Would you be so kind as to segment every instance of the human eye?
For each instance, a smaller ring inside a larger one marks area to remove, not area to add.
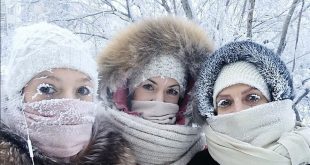
[[[37,90],[44,94],[49,95],[51,95],[57,92],[57,91],[54,85],[50,84],[47,84],[44,83],[40,84],[37,88]]]
[[[77,93],[81,95],[87,95],[91,94],[91,87],[83,86],[82,86],[77,89]]]
[[[148,84],[141,85],[143,86],[141,87],[149,91],[153,91],[154,89],[153,85],[148,83]]]
[[[228,99],[222,99],[218,101],[217,102],[217,107],[220,108],[225,108],[229,107],[232,103],[232,101]]]
[[[259,101],[261,98],[262,97],[257,94],[249,94],[247,97],[247,101],[252,102],[250,103],[255,103]]]
[[[167,90],[167,94],[175,96],[179,95],[179,90],[177,89],[171,88]]]

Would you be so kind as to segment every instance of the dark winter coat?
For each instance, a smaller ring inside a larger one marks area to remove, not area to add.
[[[176,17],[160,17],[162,18],[144,20],[131,26],[124,31],[120,33],[105,47],[103,52],[98,56],[99,80],[99,89],[101,99],[106,100],[111,104],[116,104],[117,109],[128,109],[128,105],[119,105],[122,104],[127,104],[128,96],[128,92],[121,96],[115,93],[118,89],[127,89],[127,80],[129,80],[137,74],[139,74],[138,70],[143,70],[145,65],[149,63],[152,59],[162,55],[175,57],[175,58],[180,59],[187,71],[189,79],[186,91],[189,94],[193,83],[197,77],[201,62],[204,59],[213,51],[213,44],[207,37],[205,32],[200,27],[193,23]],[[185,95],[184,99],[179,103],[181,113],[187,112],[193,109],[187,106],[191,99],[189,95]],[[119,103],[119,100],[123,100],[123,103]],[[124,97],[119,99],[114,97]]]
[[[188,164],[189,165],[218,165],[220,164],[216,162],[211,156],[208,150],[206,148],[205,150],[198,152],[192,159]]]
[[[67,164],[86,164],[119,165],[135,165],[135,160],[130,148],[128,147],[128,143],[121,135],[109,122],[105,121],[101,121],[96,119],[93,129],[92,136],[88,146],[76,156],[71,158],[71,163]],[[28,146],[26,140],[20,136],[15,133],[10,129],[1,122],[0,135],[0,165],[31,165],[32,163],[29,155]],[[65,164],[67,163],[59,162],[45,155],[33,146],[34,150],[34,163],[37,165],[50,165]]]
[[[196,85],[196,94],[198,109],[199,110],[194,112],[199,115],[204,122],[206,118],[214,115],[213,94],[213,90],[214,84],[221,70],[225,65],[239,61],[243,61],[248,62],[254,65],[262,76],[267,84],[271,97],[271,101],[275,101],[289,99],[293,99],[294,95],[293,87],[292,83],[292,79],[288,70],[285,64],[278,55],[274,54],[273,51],[263,46],[253,42],[249,41],[242,41],[240,42],[233,42],[226,45],[221,48],[213,53],[210,58],[206,59],[203,63]]]

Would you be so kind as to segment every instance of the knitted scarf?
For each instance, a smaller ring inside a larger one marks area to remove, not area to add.
[[[260,105],[243,111],[232,114],[218,116],[208,119],[209,124],[206,128],[206,133],[208,149],[212,157],[218,162],[223,165],[229,164],[236,165],[245,162],[251,162],[252,165],[257,165],[261,164],[268,165],[297,165],[310,163],[310,129],[305,127],[301,128],[294,128],[295,124],[295,117],[292,108],[292,100],[283,100]]]
[[[196,153],[204,149],[205,143],[205,139],[201,132],[201,128],[196,127],[192,127],[180,125],[165,125],[159,124],[143,119],[139,117],[122,112],[117,110],[111,109],[107,109],[106,111],[112,123],[118,127],[123,133],[123,135],[129,142],[135,154],[137,161],[138,165],[151,164],[174,164],[183,165],[187,164]]]

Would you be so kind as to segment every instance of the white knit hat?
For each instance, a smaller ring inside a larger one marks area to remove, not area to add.
[[[269,102],[270,98],[270,93],[266,83],[262,76],[259,72],[257,68],[252,64],[247,62],[239,61],[241,62],[237,62],[229,64],[223,67],[217,78],[214,85],[213,96],[213,104],[215,108],[216,106],[216,98],[219,93],[225,88],[236,84],[245,84],[256,88],[266,97]]]
[[[56,68],[68,68],[80,71],[90,77],[95,85],[94,92],[96,93],[98,86],[98,75],[95,61],[91,55],[89,48],[83,43],[81,39],[70,31],[57,26],[43,22],[32,25],[18,28],[13,36],[12,43],[9,55],[10,56],[9,67],[8,71],[9,71],[6,81],[6,93],[8,97],[13,99],[21,96],[20,92],[25,85],[35,76],[40,72]]]
[[[153,58],[149,64],[148,64],[131,78],[130,80],[129,89],[131,93],[134,89],[136,87],[141,83],[146,80],[150,78],[159,76],[164,78],[165,77],[172,78],[174,79],[179,83],[180,87],[180,92],[182,96],[184,93],[187,82],[186,81],[186,72],[185,68],[182,64],[181,61],[176,58],[172,56],[166,55],[160,55],[162,56],[155,57]]]

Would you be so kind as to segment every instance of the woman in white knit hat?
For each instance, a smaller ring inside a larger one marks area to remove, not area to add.
[[[211,155],[218,163],[223,165],[240,164],[244,162],[255,165],[261,164],[268,165],[297,165],[310,163],[310,128],[302,125],[296,120],[295,113],[292,107],[293,91],[292,79],[287,68],[277,55],[267,48],[255,43],[248,41],[229,43],[218,50],[208,59],[204,61],[197,83],[197,101],[199,114],[206,122],[206,134],[208,147],[208,151]]]
[[[205,144],[205,140],[201,135],[201,129],[192,127],[189,123],[192,112],[192,97],[190,93],[193,83],[196,79],[197,73],[201,61],[209,55],[212,50],[212,44],[207,38],[205,32],[195,24],[189,21],[179,18],[169,16],[165,17],[147,19],[134,24],[119,34],[107,45],[102,54],[99,55],[98,64],[99,70],[100,98],[107,104],[118,110],[109,111],[115,125],[122,131],[124,136],[132,146],[137,159],[138,164],[187,164],[193,155],[204,148]]]
[[[2,100],[1,109],[0,150],[0,164],[43,164],[88,163],[93,164],[99,162],[105,164],[133,164],[130,150],[127,143],[115,129],[106,120],[102,114],[101,119],[95,123],[96,109],[96,93],[98,85],[97,78],[96,64],[91,55],[89,50],[81,40],[71,32],[58,26],[46,23],[38,23],[33,25],[18,28],[12,40],[12,44],[10,54],[9,72],[6,79],[4,96],[6,100]]]

